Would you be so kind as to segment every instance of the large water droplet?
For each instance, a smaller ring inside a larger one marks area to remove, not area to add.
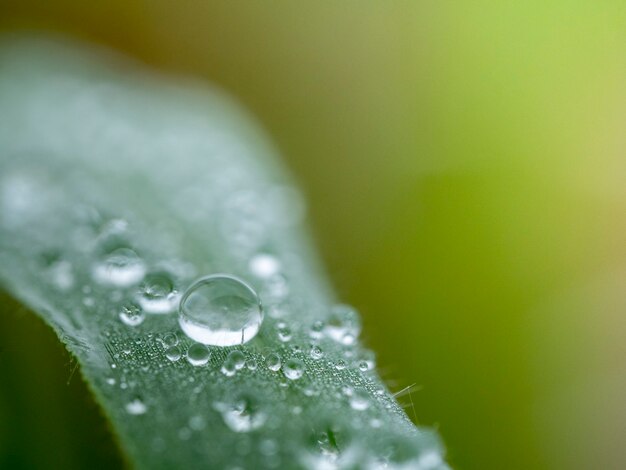
[[[107,253],[94,265],[92,273],[95,280],[100,283],[113,285],[121,287],[127,287],[140,281],[144,276],[146,269],[143,261],[132,249],[123,247]]]
[[[166,314],[175,310],[178,304],[179,296],[175,288],[171,278],[166,272],[149,273],[144,279],[139,288],[136,298],[140,305],[146,313],[155,314]]]
[[[231,346],[245,343],[251,340],[258,332],[263,319],[263,315],[260,301],[255,291],[243,281],[233,276],[221,274],[203,277],[194,283],[185,293],[180,304],[179,323],[184,333],[194,340],[207,345],[226,346]]]
[[[207,364],[209,360],[210,356],[210,352],[207,347],[202,344],[196,343],[188,347],[187,354],[187,359],[190,364],[194,366],[201,366]]]

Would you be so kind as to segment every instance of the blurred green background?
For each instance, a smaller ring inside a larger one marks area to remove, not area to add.
[[[311,226],[330,275],[342,298],[358,307],[364,316],[366,341],[379,355],[379,366],[392,391],[416,383],[419,387],[401,400],[416,423],[436,427],[446,442],[450,461],[457,469],[626,469],[626,193],[626,4],[623,0],[498,2],[477,1],[267,1],[24,1],[0,0],[0,30],[56,30],[114,47],[164,71],[200,76],[227,90],[252,111],[276,143],[308,197]],[[96,458],[104,468],[121,464],[104,424],[78,376],[66,384],[71,370],[70,359],[45,325],[2,296],[0,324],[0,464],[16,468],[87,467]]]

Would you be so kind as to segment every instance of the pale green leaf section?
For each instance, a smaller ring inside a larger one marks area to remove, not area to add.
[[[130,462],[138,468],[368,468],[444,469],[442,450],[433,434],[416,428],[378,378],[370,352],[327,329],[317,332],[336,301],[306,237],[303,199],[277,163],[274,150],[247,117],[226,97],[201,85],[163,79],[109,53],[55,40],[6,38],[0,50],[0,276],[3,287],[44,318],[78,359],[84,376],[107,415]],[[220,272],[242,277],[259,292],[266,315],[259,334],[246,344],[228,348],[210,347],[210,360],[205,366],[191,366],[184,354],[192,343],[179,329],[176,310],[169,314],[148,314],[141,324],[133,327],[120,322],[119,311],[136,302],[143,276],[155,272],[168,277],[179,296],[197,277]],[[135,271],[121,273],[101,268],[107,253],[116,247],[136,252]],[[244,354],[247,364],[230,377],[221,371],[226,356],[236,348]],[[256,272],[251,260],[262,252],[279,262],[276,272]],[[292,381],[285,374],[285,363],[295,358],[305,366],[303,376]],[[164,352],[171,333],[176,333],[182,358],[171,361]],[[283,369],[271,370],[265,361],[272,352],[280,356]]]

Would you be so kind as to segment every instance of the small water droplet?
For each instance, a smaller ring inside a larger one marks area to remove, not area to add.
[[[323,335],[323,331],[325,326],[324,322],[318,320],[314,322],[311,326],[309,330],[309,334],[312,338],[317,339],[321,338]]]
[[[334,340],[345,345],[350,345],[354,344],[360,332],[361,326],[359,315],[353,307],[343,304],[339,304],[332,307],[329,317],[324,329],[327,335]]]
[[[146,413],[147,409],[147,406],[138,398],[137,398],[126,404],[125,408],[128,413],[134,415],[140,415]]]
[[[278,273],[269,277],[265,282],[264,290],[263,291],[265,299],[273,303],[279,302],[287,297],[289,290],[288,284],[286,278],[282,274]]]
[[[279,340],[283,342],[287,342],[291,340],[292,338],[292,333],[290,328],[283,323],[283,324],[279,326],[277,331]]]
[[[254,275],[260,278],[268,278],[278,273],[281,267],[280,263],[276,257],[270,254],[264,253],[259,253],[252,257],[249,263],[249,269]]]
[[[343,359],[339,359],[335,364],[335,368],[338,370],[342,370],[346,368],[346,363]]]
[[[228,357],[234,364],[237,370],[239,370],[243,368],[245,364],[245,357],[243,353],[240,351],[236,350],[229,353]]]
[[[352,409],[360,411],[365,410],[370,406],[369,396],[365,391],[361,390],[357,390],[352,393],[350,400],[350,405]]]
[[[159,338],[159,340],[162,344],[164,348],[167,348],[178,345],[179,341],[178,336],[174,333],[168,333],[163,336],[164,337]]]
[[[178,305],[179,295],[169,274],[162,272],[155,272],[147,275],[139,287],[136,297],[139,304],[146,313],[153,314],[166,314],[175,310]]]
[[[318,346],[314,344],[311,348],[310,353],[311,358],[318,360],[322,358],[324,354],[322,349]]]
[[[226,358],[222,366],[221,370],[224,375],[229,376],[233,376],[236,372],[244,367],[245,363],[245,358],[244,354],[240,351],[235,350],[230,352]]]
[[[258,333],[263,317],[260,301],[255,291],[243,281],[233,276],[220,274],[204,277],[197,281],[186,291],[180,304],[179,324],[185,334],[196,341],[209,345],[224,346],[232,346],[248,342]]]
[[[382,426],[382,422],[381,420],[377,418],[372,418],[369,423],[372,428],[379,428]]]
[[[368,371],[370,368],[368,362],[363,360],[359,362],[358,366],[361,371],[364,372]]]
[[[63,260],[58,260],[51,265],[48,269],[48,271],[52,284],[58,289],[62,291],[66,291],[70,289],[74,286],[75,280],[71,263]]]
[[[301,378],[304,372],[304,365],[302,361],[296,358],[289,358],[285,363],[283,367],[283,372],[286,377],[291,380],[297,380]]]
[[[182,354],[180,348],[176,345],[172,346],[171,346],[165,350],[165,354],[168,360],[174,362],[178,361],[181,358]]]
[[[106,380],[107,384],[111,385],[115,385],[116,384],[116,380],[113,378],[107,378]]]
[[[213,407],[221,413],[225,423],[232,431],[242,433],[252,431],[261,427],[265,422],[267,418],[266,414],[260,410],[258,404],[248,397],[243,397],[230,402],[216,402]]]
[[[246,361],[246,367],[250,370],[256,370],[257,368],[257,363],[256,359],[252,358],[251,358]]]
[[[275,353],[270,353],[266,358],[266,364],[268,368],[269,369],[273,371],[277,371],[280,369],[281,365],[281,359],[279,355]]]
[[[145,315],[141,309],[137,305],[133,304],[129,304],[122,307],[121,311],[119,313],[119,317],[122,322],[127,325],[132,327],[140,325],[145,319]]]
[[[93,267],[92,274],[95,280],[100,283],[114,285],[120,287],[127,287],[140,281],[145,274],[146,268],[142,259],[130,248],[121,247],[105,254]]]
[[[198,415],[194,415],[196,416],[192,416],[189,420],[189,427],[193,430],[199,431],[200,430],[204,429],[206,425],[206,421],[203,416]]]
[[[194,366],[202,366],[208,363],[210,357],[210,353],[207,347],[199,343],[195,343],[188,348],[186,356],[189,363]]]

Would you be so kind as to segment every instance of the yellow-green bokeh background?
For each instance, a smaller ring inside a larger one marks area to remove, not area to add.
[[[276,143],[308,197],[311,226],[330,275],[342,298],[358,307],[364,316],[366,342],[378,352],[382,374],[394,390],[416,383],[419,389],[401,399],[416,422],[438,428],[446,443],[452,465],[461,470],[626,468],[626,265],[626,4],[623,0],[567,1],[219,1],[0,1],[0,26],[5,30],[28,28],[61,31],[113,46],[163,70],[199,76],[225,88],[254,113]],[[1,382],[13,371],[16,385],[0,384],[0,453],[14,453],[15,462],[39,466],[51,449],[63,453],[60,462],[81,466],[93,455],[104,458],[102,429],[72,446],[78,430],[98,421],[95,409],[75,383],[64,393],[68,360],[35,319],[4,313],[0,360]],[[35,394],[19,375],[18,359],[37,366],[52,378],[39,378]],[[6,418],[16,406],[32,421]],[[16,310],[16,305],[3,299],[3,310]],[[43,456],[19,460],[26,451]]]

